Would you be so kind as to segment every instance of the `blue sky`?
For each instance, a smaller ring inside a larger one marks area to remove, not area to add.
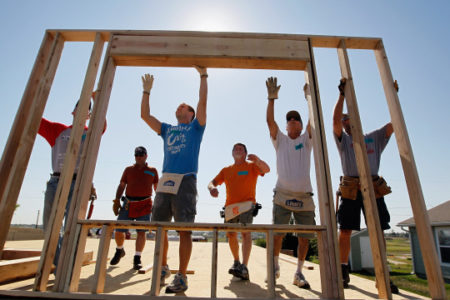
[[[449,21],[450,3],[446,1],[383,1],[147,1],[37,1],[5,0],[0,2],[0,31],[2,38],[0,50],[0,89],[2,97],[0,113],[0,150],[4,147],[39,47],[46,29],[116,29],[222,31],[377,37],[383,38],[393,75],[400,85],[399,96],[414,153],[427,207],[431,208],[450,199],[450,165],[448,157],[449,108],[450,60]],[[273,171],[258,181],[257,200],[264,206],[254,223],[271,223],[272,191],[276,181],[275,155],[265,121],[266,99],[265,79],[270,76],[277,76],[282,88],[275,108],[277,124],[284,130],[284,114],[291,109],[298,109],[306,121],[308,113],[301,89],[304,83],[304,72],[289,71],[209,69],[208,118],[199,160],[197,222],[222,222],[218,212],[224,203],[225,188],[221,186],[219,199],[210,198],[206,185],[223,167],[232,163],[231,148],[235,142],[244,142],[250,151],[267,162]],[[108,128],[102,139],[94,180],[99,198],[95,205],[93,219],[114,219],[111,206],[123,169],[134,162],[133,149],[140,144],[149,150],[149,164],[161,171],[162,161],[162,141],[140,118],[141,74],[150,73],[156,76],[151,98],[152,111],[161,121],[175,123],[174,111],[181,101],[196,106],[199,83],[198,73],[192,68],[142,68],[118,67],[107,114]],[[71,110],[80,93],[93,43],[66,43],[44,114],[50,120],[68,124],[72,122]],[[363,128],[366,132],[379,128],[390,120],[373,52],[352,50],[349,54]],[[51,171],[50,146],[42,137],[37,136],[18,203],[22,206],[14,214],[13,223],[34,223],[39,209],[42,213],[45,184]],[[340,161],[332,135],[331,120],[333,108],[338,95],[337,86],[340,76],[336,49],[316,49],[315,54],[328,148],[333,189],[336,189],[341,172]],[[410,204],[394,136],[383,153],[380,172],[393,188],[393,193],[385,198],[391,214],[391,226],[411,216]],[[310,176],[316,192],[314,167]]]

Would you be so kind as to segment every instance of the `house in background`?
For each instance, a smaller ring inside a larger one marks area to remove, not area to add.
[[[427,211],[429,216],[433,235],[444,279],[446,282],[450,282],[450,200],[449,200]],[[396,224],[403,229],[407,227],[410,234],[410,239],[413,264],[413,272],[418,276],[424,278],[426,277],[425,268],[420,247],[415,223],[414,218],[410,218]]]

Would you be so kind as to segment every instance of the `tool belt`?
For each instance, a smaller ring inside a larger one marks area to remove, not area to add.
[[[359,177],[341,176],[340,179],[339,190],[341,197],[347,199],[356,200],[358,192],[361,188],[360,185],[360,181]],[[392,192],[391,187],[389,187],[383,177],[379,176],[372,176],[372,181],[376,199],[377,198],[380,198]]]
[[[137,218],[146,215],[150,214],[152,209],[152,202],[151,197],[146,197],[148,198],[143,197],[135,198],[126,197],[122,197],[122,201],[126,201],[124,207],[128,212],[128,217],[131,218]],[[138,199],[140,198],[145,198],[143,199]]]

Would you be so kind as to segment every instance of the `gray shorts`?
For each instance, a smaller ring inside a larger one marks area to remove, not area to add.
[[[197,181],[195,176],[188,175],[183,177],[177,195],[174,194],[157,192],[154,201],[152,211],[151,221],[170,222],[173,216],[175,222],[186,222],[193,223],[195,219],[196,211],[197,193],[197,189],[196,185]]]
[[[225,223],[231,223],[248,224],[252,224],[253,220],[253,213],[255,205],[254,204],[250,210],[239,215],[234,218],[224,222]]]
[[[289,224],[292,216],[294,219],[296,225],[316,225],[315,218],[315,211],[305,211],[295,212],[276,204],[274,204],[273,209],[273,224]],[[296,236],[310,239],[315,237],[315,233],[297,233]],[[275,233],[275,235],[283,235],[286,233]]]

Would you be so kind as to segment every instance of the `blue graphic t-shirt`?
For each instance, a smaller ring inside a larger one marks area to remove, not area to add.
[[[200,125],[197,119],[195,119],[189,124],[180,124],[175,126],[165,123],[161,123],[161,136],[164,142],[164,153],[163,172],[180,174],[193,173],[197,174],[198,168],[198,160],[201,142],[205,127]]]

